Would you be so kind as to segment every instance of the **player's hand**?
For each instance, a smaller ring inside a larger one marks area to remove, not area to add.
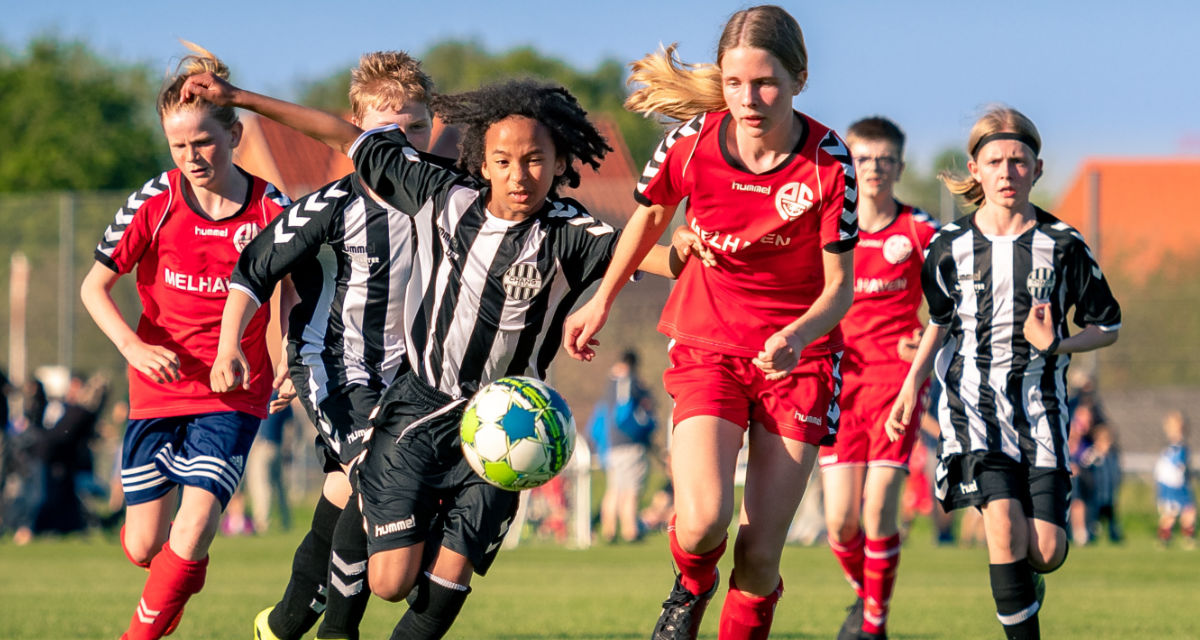
[[[913,412],[916,405],[916,391],[906,379],[893,405],[885,422],[885,432],[890,441],[894,442],[903,438],[911,421]]]
[[[239,89],[221,77],[211,72],[204,72],[189,77],[181,88],[180,93],[181,104],[188,102],[195,98],[200,98],[218,106],[237,106],[236,101]]]
[[[568,317],[564,323],[563,333],[564,348],[572,358],[582,361],[591,361],[595,355],[594,347],[600,345],[599,341],[592,338],[606,323],[609,311],[604,304],[593,298]]]
[[[923,329],[917,327],[910,336],[900,338],[897,347],[899,357],[902,361],[911,363],[914,359],[923,333]]]
[[[273,387],[277,392],[274,398],[270,401],[269,408],[269,413],[276,413],[285,409],[297,395],[295,387],[289,375],[287,364],[285,359],[281,359],[279,366],[277,367],[276,376],[273,382]]]
[[[140,372],[148,376],[158,383],[178,382],[182,377],[180,370],[181,365],[179,357],[175,353],[163,346],[148,344],[140,340],[136,340],[122,350],[122,354],[130,365]]]
[[[806,343],[803,339],[794,334],[780,331],[769,337],[765,343],[763,350],[751,361],[763,371],[767,380],[775,381],[786,377],[798,364],[800,355]]]
[[[686,225],[680,225],[673,233],[671,241],[672,245],[679,257],[685,261],[693,255],[700,259],[703,266],[712,267],[716,265],[715,255],[709,246],[704,244],[699,234]]]
[[[1054,340],[1055,334],[1049,302],[1032,305],[1023,327],[1024,337],[1031,346],[1040,351],[1049,347]]]
[[[211,370],[210,377],[210,386],[214,392],[223,393],[233,390],[240,385],[245,390],[249,390],[250,386],[248,371],[248,363],[242,351],[239,347],[230,352],[222,351],[218,353]]]

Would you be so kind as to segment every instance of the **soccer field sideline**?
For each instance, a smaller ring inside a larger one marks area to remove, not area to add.
[[[598,546],[583,552],[535,543],[502,553],[490,576],[476,580],[474,593],[449,638],[573,639],[646,638],[672,580],[665,538],[656,534],[637,545]],[[1064,569],[1048,577],[1048,594],[1041,627],[1046,638],[1200,638],[1200,616],[1196,606],[1200,553],[1157,549],[1152,538],[1140,534],[1122,546],[1102,545],[1073,549]],[[144,574],[126,562],[114,540],[99,536],[39,541],[25,547],[0,544],[0,640],[58,638],[111,639],[119,636],[132,612]],[[1000,638],[1003,634],[994,616],[983,548],[938,548],[929,543],[928,532],[919,528],[906,544],[889,629],[891,638]],[[213,562],[204,591],[189,603],[183,624],[172,638],[250,638],[253,614],[277,599],[286,578],[291,553],[302,532],[293,531],[250,538],[219,538],[212,549]],[[772,638],[833,638],[852,597],[831,554],[823,547],[787,547],[783,558],[786,593],[778,608]],[[387,638],[404,607],[373,598],[362,628],[362,638]],[[716,614],[706,618],[702,638],[716,638]],[[709,610],[719,612],[721,594]],[[729,556],[721,569],[727,576]]]

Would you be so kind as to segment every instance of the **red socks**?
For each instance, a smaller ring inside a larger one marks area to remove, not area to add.
[[[168,542],[151,562],[149,576],[145,584],[141,599],[131,621],[129,629],[123,637],[129,640],[156,640],[173,630],[184,607],[190,596],[200,591],[204,585],[207,565],[209,560],[208,556],[198,561],[191,561],[181,558],[171,550]]]
[[[860,529],[855,537],[843,545],[830,538],[829,543],[831,550],[843,568],[844,574],[857,596],[865,600],[864,589],[864,551],[866,538],[864,532]]]
[[[863,584],[864,602],[863,631],[873,634],[881,634],[884,630],[900,557],[900,535],[896,534],[887,538],[879,539],[867,539],[865,545],[865,560],[863,573],[864,579]]]
[[[717,579],[716,567],[726,548],[727,539],[723,539],[717,547],[709,551],[698,554],[693,554],[683,549],[679,544],[676,537],[673,517],[668,532],[671,552],[675,562],[681,574],[680,581],[682,586],[695,595],[702,595],[711,590]]]
[[[724,603],[720,620],[718,637],[722,640],[766,640],[769,636],[775,607],[783,591],[782,579],[774,592],[765,596],[758,596],[739,591],[732,575],[729,581],[729,590]]]

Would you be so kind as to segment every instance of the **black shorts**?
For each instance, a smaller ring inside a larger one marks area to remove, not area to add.
[[[977,452],[952,456],[939,462],[935,477],[937,494],[946,511],[969,507],[983,508],[989,501],[1008,498],[1020,501],[1026,516],[1050,522],[1066,529],[1071,489],[1070,471],[1058,468],[1042,468],[1015,461],[1003,454]]]
[[[476,474],[462,456],[458,429],[467,399],[457,401],[425,384],[411,373],[403,373],[383,395],[378,413],[371,418],[372,429],[364,460],[354,468],[368,539],[368,554],[420,544],[443,546],[466,557],[480,576],[486,574],[515,515],[520,494],[492,487]]]
[[[363,452],[370,414],[379,400],[382,390],[359,384],[341,386],[337,388],[314,407],[312,403],[312,390],[310,386],[310,369],[290,357],[289,373],[301,401],[310,419],[316,427],[315,447],[325,473],[340,471]]]

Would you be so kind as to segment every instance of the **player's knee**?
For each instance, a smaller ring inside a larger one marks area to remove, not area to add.
[[[1039,573],[1050,573],[1061,567],[1065,562],[1069,549],[1069,544],[1065,541],[1053,540],[1039,545],[1032,550],[1029,559],[1031,567]]]
[[[406,599],[413,588],[414,580],[406,580],[403,576],[393,575],[380,571],[372,571],[368,569],[368,583],[372,593],[389,602],[397,603]]]
[[[126,557],[132,564],[144,568],[148,568],[155,555],[161,550],[162,542],[151,536],[141,536],[134,534],[128,534],[123,526],[120,533],[121,544]]]
[[[826,518],[827,534],[836,544],[845,545],[855,540],[860,533],[861,524],[857,521],[847,517],[834,516]]]
[[[711,523],[697,523],[687,526],[681,526],[677,523],[675,532],[678,543],[685,550],[692,553],[698,553],[712,548],[719,544],[727,535],[726,527]]]

